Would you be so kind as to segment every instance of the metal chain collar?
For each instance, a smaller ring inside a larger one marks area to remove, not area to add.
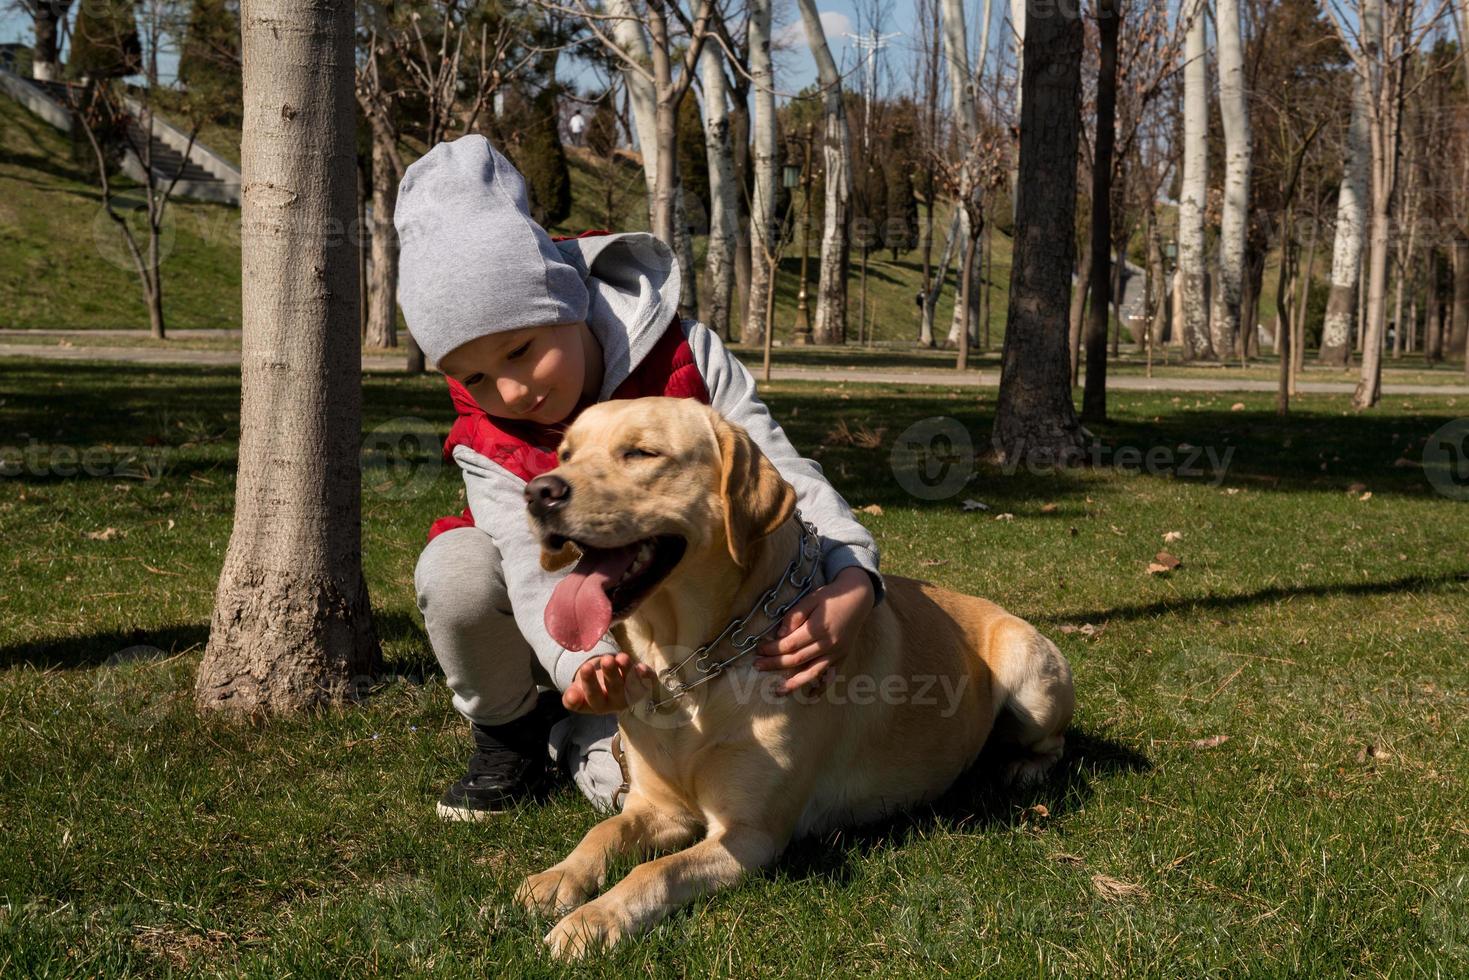
[[[683,697],[690,691],[717,678],[726,668],[752,650],[763,638],[777,627],[787,612],[812,589],[821,554],[820,538],[817,529],[796,510],[794,515],[801,532],[796,556],[791,560],[782,576],[760,597],[746,614],[734,619],[715,637],[697,648],[682,661],[659,672],[659,679],[669,692],[668,697],[650,701],[648,707],[655,711]],[[769,620],[757,633],[746,632],[747,622],[759,612]],[[711,651],[727,641],[733,652],[722,660],[711,662]],[[691,661],[699,677],[685,684],[678,675]],[[789,585],[795,588],[795,593],[782,603],[773,606],[782,589]]]

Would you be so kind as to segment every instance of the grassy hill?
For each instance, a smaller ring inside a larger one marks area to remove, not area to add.
[[[84,168],[73,159],[68,140],[8,99],[0,99],[0,327],[141,328],[148,324],[141,291],[118,232],[101,207],[100,196]],[[235,208],[175,200],[169,205],[164,265],[165,309],[169,328],[207,328],[240,326],[239,221]],[[567,219],[548,229],[556,234],[576,234],[588,229],[645,230],[648,226],[639,171],[626,165],[609,177],[589,159],[572,154],[571,165],[573,206]],[[872,340],[892,343],[916,340],[919,324],[914,298],[922,278],[922,254],[916,248],[896,256],[883,249],[868,255],[867,316]],[[777,341],[789,339],[797,325],[800,261],[799,232],[782,261],[777,282]],[[997,350],[1003,341],[1012,241],[997,231],[990,291],[990,349]],[[849,278],[848,339],[857,340],[862,293],[856,253]],[[942,293],[935,322],[939,338],[946,336],[956,294],[958,270],[953,268]],[[200,138],[230,159],[238,159],[237,134],[220,129]],[[1276,266],[1267,265],[1259,320],[1273,322]],[[935,216],[934,263],[940,257],[949,211],[943,207]],[[820,244],[813,240],[808,272],[813,306]],[[695,237],[695,276],[702,286],[706,240]],[[124,204],[141,205],[136,186],[122,181]],[[1328,263],[1317,261],[1318,277]]]
[[[102,208],[100,194],[85,169],[72,159],[69,140],[8,99],[0,99],[0,327],[145,328],[147,315],[140,288],[117,231]],[[175,200],[169,204],[164,264],[165,308],[169,328],[240,327],[239,212],[230,207]],[[876,340],[906,340],[918,335],[913,295],[921,278],[921,256],[915,249],[892,262],[890,252],[871,253],[868,274],[869,319]],[[572,159],[573,208],[570,216],[550,231],[568,235],[608,224],[604,177],[584,161]],[[788,336],[796,321],[800,255],[796,247],[782,261],[777,286],[777,337]],[[647,222],[640,195],[641,176],[627,172],[612,209],[617,230],[646,230]],[[995,280],[1002,284],[1008,279],[1009,240],[996,237]],[[993,341],[999,343],[1005,308],[1004,288],[994,289],[992,299]],[[850,283],[850,335],[855,341],[860,289],[855,260]],[[141,206],[136,184],[121,181],[123,206]],[[954,295],[949,288],[940,303],[938,322],[946,329]],[[697,275],[702,279],[705,239],[695,240]],[[818,245],[814,243],[809,272],[814,297]]]
[[[101,196],[88,172],[72,158],[70,140],[7,98],[0,98],[0,327],[147,328],[148,318],[139,281],[124,248],[122,238],[103,208]],[[173,200],[165,213],[164,299],[168,326],[195,328],[240,326],[239,220],[237,208]],[[143,203],[136,184],[120,180],[120,209],[137,208]]]

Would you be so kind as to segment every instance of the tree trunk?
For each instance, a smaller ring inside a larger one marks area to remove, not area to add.
[[[728,106],[727,84],[722,64],[723,52],[717,44],[706,44],[700,55],[706,151],[709,173],[711,206],[707,247],[707,282],[702,297],[701,319],[721,338],[729,337],[731,317],[730,306],[735,275],[734,271],[739,187],[736,180]]]
[[[1112,219],[1111,207],[1116,115],[1118,33],[1122,12],[1113,0],[1097,0],[1096,5],[1100,41],[1096,99],[1096,124],[1092,179],[1091,265],[1090,270],[1091,311],[1085,332],[1086,370],[1081,419],[1090,422],[1105,421],[1107,414],[1106,378],[1108,317],[1112,293],[1111,273]]]
[[[748,47],[755,105],[752,129],[754,138],[754,175],[750,222],[751,251],[750,302],[741,337],[744,344],[761,344],[767,330],[766,311],[769,307],[768,296],[775,286],[770,259],[777,247],[775,202],[777,193],[777,128],[773,64],[771,56],[771,0],[750,0],[748,23]]]
[[[976,216],[970,219],[972,231],[966,247],[962,268],[960,296],[958,305],[962,310],[973,306],[971,302],[976,291],[974,285],[976,268],[978,264],[976,256],[979,246],[983,223],[982,217]],[[962,371],[967,368],[970,348],[969,338],[973,331],[970,324],[966,322],[961,325],[957,347],[956,369]]]
[[[1206,300],[1205,241],[1205,212],[1207,204],[1208,179],[1207,168],[1208,82],[1206,56],[1206,0],[1195,0],[1185,45],[1183,182],[1179,210],[1179,268],[1182,274],[1181,306],[1183,314],[1182,327],[1186,356],[1192,359],[1206,359],[1214,356],[1209,330],[1209,313]]]
[[[1082,331],[1091,283],[1091,270],[1093,259],[1093,239],[1089,233],[1084,243],[1081,260],[1077,267],[1070,293],[1068,316],[1068,346],[1070,370],[1070,383],[1074,388],[1080,381],[1080,361]]]
[[[961,223],[960,216],[962,209],[956,207],[952,215],[944,249],[929,288],[925,296],[920,333],[920,344],[931,349],[934,345],[933,324],[939,297],[948,275],[948,270],[960,232]]]
[[[345,0],[308,5],[279,0],[245,0],[242,11],[244,114],[242,148],[242,308],[241,421],[234,524],[216,592],[209,639],[199,671],[195,695],[201,708],[242,716],[298,710],[343,699],[381,663],[362,566],[359,450],[362,418],[356,258],[329,230],[349,225],[355,210],[354,4]]]
[[[1442,359],[1443,353],[1443,303],[1444,281],[1441,256],[1437,249],[1430,246],[1426,253],[1427,274],[1426,295],[1426,313],[1423,350],[1425,363],[1430,365]]]
[[[42,0],[34,6],[34,23],[35,43],[32,62],[32,78],[38,81],[52,81],[61,79],[60,48],[60,26],[65,20],[70,1]]]
[[[830,53],[814,0],[797,0],[809,45],[818,70],[818,79],[824,91],[824,126],[823,157],[825,172],[825,201],[819,270],[819,279],[813,338],[817,344],[842,344],[846,336],[847,282],[850,248],[848,232],[850,202],[852,192],[851,165],[852,153],[850,132],[845,115],[840,73]]]
[[[1452,325],[1447,345],[1448,349],[1451,353],[1463,356],[1469,339],[1469,237],[1460,236],[1454,241]]]
[[[751,240],[748,232],[750,203],[743,189],[747,183],[746,175],[750,165],[750,117],[748,107],[748,83],[744,82],[732,90],[731,127],[731,138],[734,154],[735,195],[737,210],[734,224],[735,234],[734,263],[735,297],[728,338],[733,341],[738,338],[748,320],[751,289]]]
[[[1294,224],[1291,210],[1288,203],[1282,225],[1283,229],[1280,266],[1276,289],[1277,325],[1274,347],[1278,358],[1277,414],[1283,416],[1288,414],[1292,387],[1292,376],[1291,369],[1293,353],[1291,341],[1293,336],[1292,315],[1288,301],[1290,281],[1297,273],[1299,261],[1294,242]]]
[[[654,79],[625,66],[623,72],[643,160],[649,212],[649,225],[653,234],[665,242],[678,258],[684,278],[679,307],[681,315],[695,316],[698,294],[697,279],[677,165],[676,146],[679,102],[674,89],[666,18],[659,7],[651,6],[640,12],[629,0],[608,0],[607,11],[612,18],[613,37],[618,48],[629,58],[651,69]],[[651,47],[644,31],[645,22],[653,35]]]
[[[980,305],[981,339],[981,350],[987,353],[991,346],[991,295],[993,275],[993,221],[986,223],[984,232],[982,258],[982,292]]]
[[[1394,14],[1394,26],[1390,34],[1384,34],[1383,11],[1385,0],[1365,0],[1362,4],[1362,33],[1369,46],[1376,48],[1368,57],[1389,59],[1378,72],[1379,78],[1372,94],[1375,104],[1369,118],[1372,199],[1366,320],[1360,378],[1353,396],[1353,407],[1362,410],[1379,404],[1381,390],[1381,364],[1386,326],[1387,278],[1393,221],[1404,92],[1403,77],[1404,60],[1390,58],[1400,41],[1401,18]]]
[[[1225,178],[1220,240],[1218,252],[1219,287],[1215,294],[1216,308],[1212,326],[1212,341],[1216,356],[1223,359],[1237,347],[1243,353],[1248,353],[1248,340],[1242,332],[1241,313],[1244,285],[1250,193],[1252,138],[1246,89],[1239,0],[1217,0],[1216,25],[1219,67],[1219,96],[1225,143]]]
[[[372,140],[372,180],[371,275],[368,291],[367,344],[374,347],[397,348],[397,308],[396,293],[398,278],[399,250],[394,219],[399,175],[394,168],[392,146],[387,141],[393,136],[379,132],[375,129]]]
[[[979,293],[975,291],[971,294],[967,310],[957,295],[952,313],[949,332],[946,339],[946,346],[957,347],[961,331],[967,323],[972,339],[979,319]],[[960,207],[960,247],[965,250],[959,257],[961,271],[967,256],[967,243],[974,238],[970,219],[966,210]]]
[[[1354,83],[1353,103],[1348,133],[1347,153],[1338,201],[1331,284],[1319,357],[1320,364],[1343,366],[1349,363],[1352,337],[1357,318],[1358,289],[1365,229],[1371,147],[1369,136],[1367,94],[1365,82],[1359,76]]]
[[[1082,451],[1082,432],[1071,401],[1066,344],[1066,317],[1075,252],[1076,161],[1078,148],[1083,28],[1074,7],[1068,15],[1059,6],[1053,16],[1028,18],[1026,26],[1023,112],[1020,121],[1020,178],[1018,182],[1014,258],[993,443],[1001,463],[1029,460],[1042,464],[1073,463]]]
[[[945,58],[958,134],[959,152],[965,156],[965,168],[972,166],[968,159],[973,151],[973,140],[980,127],[975,98],[975,74],[970,68],[965,14],[963,0],[942,0],[942,21]],[[956,299],[947,340],[951,344],[958,345],[965,324],[974,325],[978,322],[977,292],[971,292],[967,308],[961,299]],[[980,230],[971,228],[971,219],[963,202],[958,202],[960,242],[967,243],[976,239]],[[961,262],[968,262],[967,250]]]
[[[364,156],[359,153],[357,160],[356,224],[353,239],[356,245],[359,288],[359,334],[365,343],[367,335],[367,322],[369,303],[367,290],[370,277],[368,262],[371,234],[367,216],[369,199],[371,195],[371,179]]]
[[[1010,18],[1012,27],[1017,83],[1014,87],[1014,109],[1013,118],[1017,120],[1021,119],[1024,93],[1021,81],[1024,71],[1025,45],[1028,0],[1010,0]],[[1012,208],[1018,211],[1019,149],[1017,144],[1011,163],[1009,177],[1009,188],[1011,192]]]

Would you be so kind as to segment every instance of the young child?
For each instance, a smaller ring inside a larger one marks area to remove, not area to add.
[[[555,467],[559,436],[583,408],[601,400],[657,395],[698,398],[745,428],[795,489],[802,515],[821,532],[824,585],[805,596],[758,651],[756,667],[787,671],[786,691],[817,681],[841,654],[883,592],[875,543],[813,461],[800,457],[757,396],[752,376],[707,327],[679,317],[680,269],[669,248],[647,233],[599,234],[555,242],[529,217],[524,178],[482,135],[440,144],[408,168],[400,186],[395,221],[401,244],[399,297],[410,331],[426,355],[445,374],[458,415],[443,450],[462,469],[468,505],[461,516],[436,520],[415,572],[416,599],[457,710],[470,721],[475,750],[466,774],[443,793],[438,812],[447,819],[480,819],[539,792],[547,775],[547,752],[561,761],[593,803],[610,808],[623,778],[610,746],[629,670],[649,676],[605,635],[589,653],[564,649],[549,636],[543,621],[548,598],[563,573],[543,572],[522,497],[526,482]],[[577,712],[550,729],[562,708]],[[537,684],[564,693],[541,698]]]

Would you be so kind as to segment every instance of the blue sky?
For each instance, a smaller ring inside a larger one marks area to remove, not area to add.
[[[815,82],[816,74],[814,62],[806,45],[799,15],[793,0],[776,0],[777,41],[784,48],[776,54],[779,88],[792,93]],[[897,33],[882,55],[881,67],[899,87],[906,87],[912,68],[912,49],[917,43],[914,21],[914,4],[909,0],[891,0],[884,20],[878,27],[883,34]],[[857,66],[860,54],[845,35],[859,31],[866,33],[872,26],[863,19],[854,0],[827,0],[818,4],[834,58],[845,73]],[[29,18],[6,5],[0,16],[0,42],[30,42],[32,38]],[[1008,5],[1005,0],[994,0],[992,40],[997,40]],[[568,63],[564,75],[567,81],[589,86],[594,83],[589,74]],[[971,13],[971,44],[977,44],[979,0],[964,0]],[[164,54],[160,59],[160,68],[166,78],[172,75],[177,59]]]

